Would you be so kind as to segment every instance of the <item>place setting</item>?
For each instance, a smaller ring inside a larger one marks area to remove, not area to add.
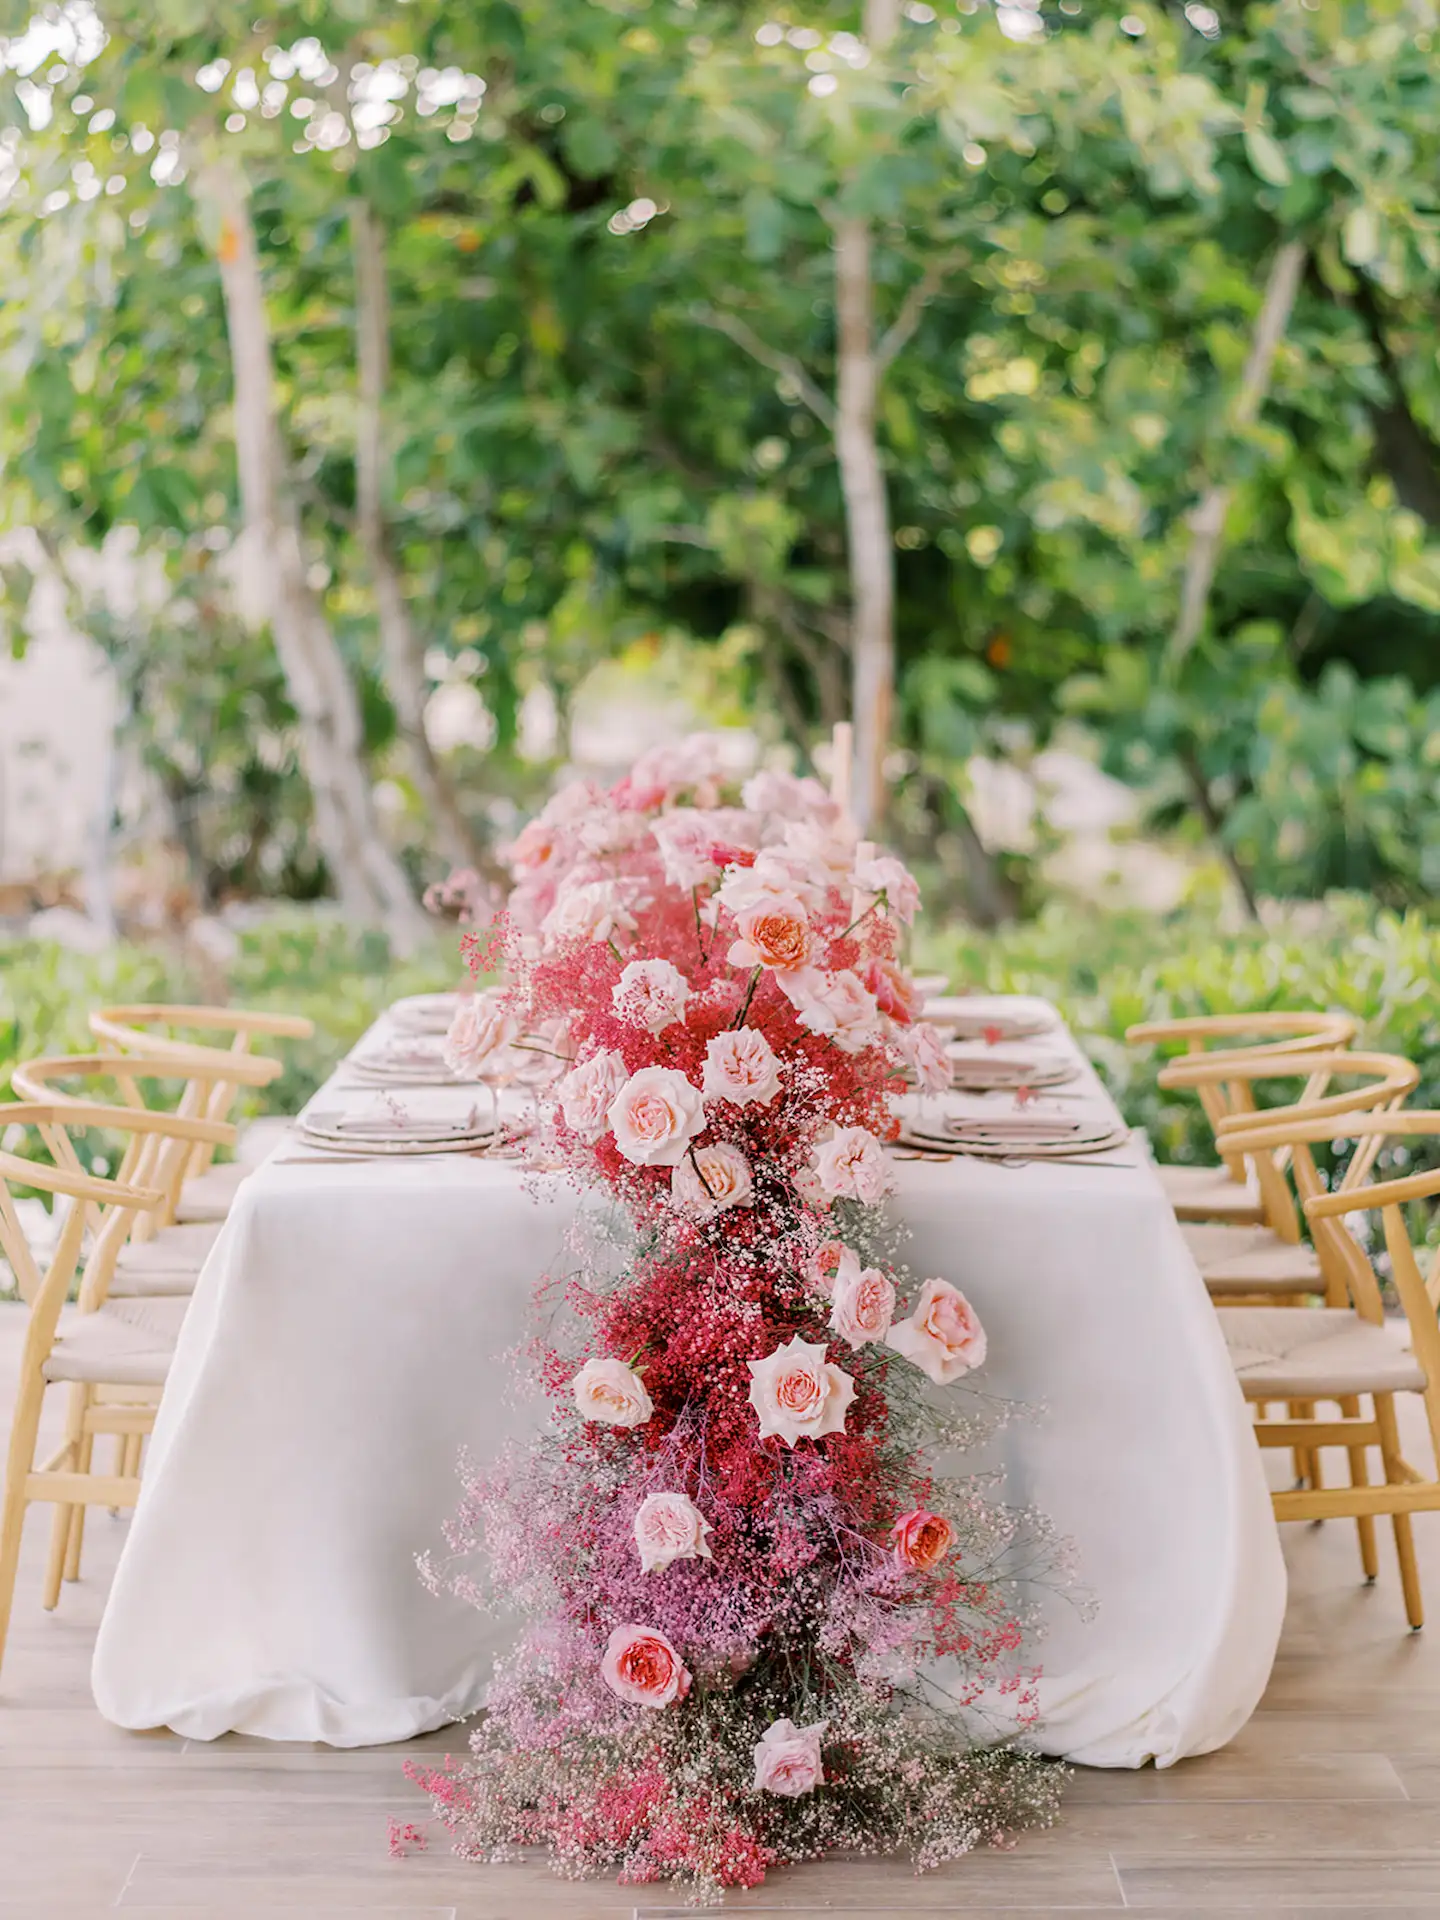
[[[928,998],[923,1005],[923,1019],[949,1041],[979,1041],[991,1046],[1058,1032],[1061,1025],[1056,1010],[1039,1002],[1018,1002],[1010,997],[983,995],[941,995]]]
[[[298,1144],[326,1156],[376,1158],[471,1153],[488,1149],[502,1130],[497,1103],[489,1094],[479,1095],[475,1089],[441,1091],[418,1088],[399,1093],[376,1091],[347,1102],[332,1101],[333,1087],[302,1113],[293,1130]]]

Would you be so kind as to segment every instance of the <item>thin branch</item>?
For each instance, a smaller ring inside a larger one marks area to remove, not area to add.
[[[1269,385],[1274,359],[1289,320],[1306,259],[1305,244],[1292,240],[1281,244],[1272,262],[1232,416],[1234,427],[1245,429],[1255,422]],[[1180,610],[1169,651],[1172,668],[1178,666],[1198,639],[1203,628],[1233,489],[1229,482],[1214,482],[1208,487],[1191,516],[1192,542],[1183,579]]]
[[[770,347],[738,316],[724,310],[701,308],[694,314],[700,323],[724,334],[760,363],[792,383],[803,401],[822,423],[833,431],[836,420],[836,411],[831,401],[811,379],[799,362],[791,356]]]
[[[892,323],[879,340],[875,353],[877,377],[881,377],[912,338],[928,305],[942,283],[953,262],[948,259],[935,258],[928,264],[923,273],[909,288]]]

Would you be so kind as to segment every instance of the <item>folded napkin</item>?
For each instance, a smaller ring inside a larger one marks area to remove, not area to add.
[[[487,1100],[484,1115],[472,1096],[454,1095],[448,1098],[429,1092],[408,1092],[403,1100],[373,1096],[362,1102],[342,1107],[309,1110],[302,1119],[309,1129],[359,1138],[406,1140],[444,1140],[471,1136],[490,1129]]]
[[[960,1138],[968,1136],[1013,1140],[1025,1142],[1066,1140],[1110,1131],[1108,1123],[1102,1119],[1083,1119],[1056,1114],[998,1113],[991,1117],[976,1115],[946,1115],[946,1132]]]

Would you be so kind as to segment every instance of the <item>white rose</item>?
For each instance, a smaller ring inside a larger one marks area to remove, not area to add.
[[[801,1437],[816,1439],[844,1430],[846,1411],[856,1392],[852,1376],[826,1359],[827,1347],[822,1343],[806,1343],[797,1335],[763,1359],[746,1362],[753,1379],[748,1398],[759,1418],[759,1437],[777,1436],[792,1448]]]
[[[676,1166],[689,1144],[706,1126],[701,1094],[679,1070],[650,1066],[634,1074],[617,1093],[606,1115],[619,1152],[634,1164],[648,1166]]]
[[[853,971],[826,973],[811,967],[776,974],[777,983],[795,1008],[797,1019],[808,1030],[830,1038],[843,1052],[856,1053],[875,1043],[880,1033],[878,1003]]]
[[[672,1197],[682,1210],[698,1218],[705,1219],[736,1206],[753,1204],[753,1178],[749,1163],[739,1149],[725,1142],[694,1149],[675,1164],[671,1185]]]
[[[662,959],[629,962],[612,991],[612,1000],[616,1013],[627,1023],[656,1035],[682,1019],[691,993],[685,977],[671,962]]]
[[[560,1082],[556,1092],[565,1124],[584,1140],[593,1141],[601,1137],[608,1127],[608,1109],[626,1078],[626,1070],[622,1056],[614,1051],[605,1051],[591,1056],[570,1070]]]
[[[482,1064],[500,1049],[514,1041],[520,1034],[519,1024],[495,995],[477,994],[461,999],[446,1036],[443,1052],[446,1066],[458,1077],[479,1078]]]
[[[542,932],[553,946],[571,941],[603,943],[613,940],[617,934],[633,933],[637,924],[618,887],[610,881],[590,881],[564,888],[543,922]]]
[[[862,843],[853,870],[852,878],[855,889],[868,900],[883,897],[890,912],[908,925],[912,922],[920,904],[919,885],[902,862],[890,855],[878,854],[870,843]]]
[[[651,1419],[654,1409],[642,1378],[619,1358],[601,1357],[587,1361],[572,1380],[572,1389],[577,1407],[585,1419],[624,1428],[638,1427]]]
[[[678,1559],[712,1558],[707,1538],[712,1528],[684,1492],[661,1491],[648,1495],[636,1511],[633,1530],[643,1572],[663,1571]]]

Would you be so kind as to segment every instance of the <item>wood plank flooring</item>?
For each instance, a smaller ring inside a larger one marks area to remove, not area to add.
[[[1440,1517],[1416,1521],[1435,1625],[1418,1637],[1406,1633],[1390,1542],[1382,1531],[1381,1583],[1364,1589],[1349,1523],[1284,1531],[1293,1589],[1284,1645],[1262,1711],[1226,1751],[1160,1773],[1078,1772],[1057,1828],[918,1880],[901,1863],[832,1862],[773,1876],[762,1890],[727,1901],[727,1910],[806,1920],[840,1914],[863,1920],[947,1914],[990,1920],[1143,1912],[1168,1920],[1274,1915],[1279,1920],[1363,1920],[1440,1914]],[[388,1818],[418,1819],[424,1806],[400,1774],[407,1751],[456,1747],[454,1731],[406,1747],[346,1753],[231,1737],[211,1744],[118,1732],[99,1719],[88,1692],[89,1650],[126,1523],[92,1515],[84,1578],[47,1617],[38,1600],[47,1512],[32,1515],[0,1699],[0,1920],[265,1920],[656,1920],[685,1912],[657,1891],[557,1882],[542,1867],[474,1868],[436,1849],[397,1861],[387,1857]],[[0,1304],[0,1419],[5,1422],[22,1313]]]

